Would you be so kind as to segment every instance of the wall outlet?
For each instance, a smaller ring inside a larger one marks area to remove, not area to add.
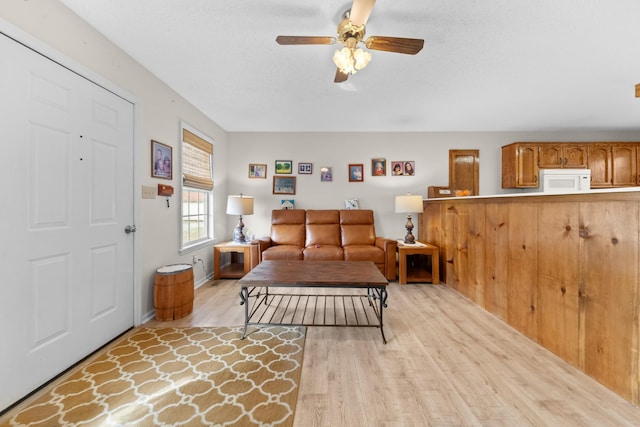
[[[142,199],[155,199],[156,197],[156,188],[152,186],[142,186]]]

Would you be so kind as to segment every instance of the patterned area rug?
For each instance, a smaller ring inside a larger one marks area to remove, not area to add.
[[[253,425],[290,426],[293,422],[302,363],[305,334],[305,327],[274,327],[250,329],[246,339],[240,340],[242,327],[181,328],[141,328],[68,376],[54,382],[38,393],[34,401],[10,414],[0,426],[195,426],[204,425],[245,426]]]

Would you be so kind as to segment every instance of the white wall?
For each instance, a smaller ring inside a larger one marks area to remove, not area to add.
[[[270,211],[278,208],[283,197],[271,194],[272,179],[275,159],[293,160],[296,171],[298,162],[313,162],[313,175],[297,175],[296,206],[302,208],[343,208],[345,198],[359,197],[362,207],[375,210],[378,235],[399,238],[404,234],[404,215],[393,213],[394,196],[408,192],[425,195],[428,185],[448,185],[448,149],[480,149],[480,191],[482,195],[500,193],[500,147],[514,141],[611,141],[640,140],[640,133],[607,132],[553,133],[245,133],[229,134],[58,2],[50,0],[1,0],[0,5],[0,30],[6,22],[102,79],[108,81],[132,95],[138,103],[139,118],[135,151],[136,173],[136,221],[139,252],[135,261],[139,273],[140,305],[137,310],[144,316],[152,315],[153,277],[156,269],[163,265],[175,263],[190,263],[194,254],[205,260],[207,272],[212,272],[211,248],[204,248],[189,254],[179,255],[180,206],[179,194],[175,194],[168,209],[164,198],[140,200],[141,185],[157,186],[159,182],[170,183],[178,191],[180,184],[176,160],[179,155],[180,121],[184,121],[214,140],[214,188],[215,234],[217,242],[228,239],[237,220],[225,215],[226,195],[243,192],[256,197],[254,215],[244,217],[248,232],[258,235],[268,235]],[[151,138],[174,147],[174,178],[172,182],[151,178],[150,142]],[[384,157],[389,162],[395,160],[415,160],[417,174],[413,177],[371,177],[370,162],[373,157]],[[365,177],[363,183],[348,183],[347,170],[348,163],[364,163]],[[268,179],[248,179],[248,163],[267,163]],[[319,166],[333,166],[334,180],[330,183],[320,183]],[[197,283],[205,277],[201,268],[194,268]]]
[[[513,141],[640,141],[640,132],[492,132],[397,133],[234,133],[229,135],[228,167],[230,172],[228,187],[230,194],[244,193],[255,197],[254,215],[243,217],[247,232],[260,236],[268,235],[271,209],[278,209],[281,199],[294,199],[296,208],[311,209],[344,208],[344,198],[359,198],[361,208],[374,209],[377,235],[400,239],[406,233],[404,226],[406,215],[393,213],[395,196],[409,192],[427,197],[427,186],[448,186],[449,149],[480,149],[480,195],[489,195],[520,190],[501,190],[501,147]],[[293,160],[297,187],[295,196],[272,195],[272,179],[275,168],[275,160]],[[411,177],[388,175],[383,177],[371,177],[371,158],[386,158],[388,170],[392,161],[415,160],[416,175]],[[348,182],[348,163],[363,163],[365,170],[364,182]],[[248,179],[248,163],[267,164],[267,179]],[[320,182],[320,166],[333,166],[333,182]],[[313,175],[297,175],[298,162],[313,162]],[[414,234],[418,233],[416,220]]]
[[[224,212],[227,192],[225,186],[227,170],[224,160],[227,156],[227,135],[222,129],[135,61],[57,1],[47,0],[1,0],[0,5],[0,30],[22,34],[54,55],[74,63],[76,71],[84,72],[127,92],[137,103],[138,118],[135,139],[136,186],[135,191],[137,255],[135,260],[138,276],[138,319],[153,315],[153,283],[155,271],[160,266],[177,263],[191,263],[194,253],[205,261],[207,272],[212,273],[212,249],[208,247],[189,254],[179,255],[180,205],[180,172],[178,160],[180,155],[180,121],[184,121],[213,139],[215,154],[214,164],[216,187],[214,191],[215,210]],[[151,138],[173,147],[174,165],[172,181],[151,178],[150,142]],[[171,207],[167,208],[165,199],[161,197],[151,200],[141,200],[141,185],[155,186],[159,183],[172,185],[176,191],[171,201]],[[224,237],[228,227],[224,220],[215,224],[215,235]],[[202,281],[205,275],[199,264],[194,270],[196,282]]]

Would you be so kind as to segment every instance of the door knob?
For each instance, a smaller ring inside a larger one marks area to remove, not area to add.
[[[124,230],[126,234],[130,234],[131,233],[136,232],[136,227],[134,224],[133,226],[127,225]]]

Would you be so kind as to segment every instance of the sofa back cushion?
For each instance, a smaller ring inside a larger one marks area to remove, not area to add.
[[[270,237],[273,245],[290,245],[299,246],[300,248],[304,247],[305,239],[305,210],[272,210],[271,234]]]
[[[355,245],[374,245],[376,236],[375,231],[373,214],[373,210],[340,210],[340,222],[342,246]]]
[[[339,210],[306,210],[306,238],[305,247],[315,246],[316,245],[323,246],[327,245],[334,246],[341,246],[340,223]]]

